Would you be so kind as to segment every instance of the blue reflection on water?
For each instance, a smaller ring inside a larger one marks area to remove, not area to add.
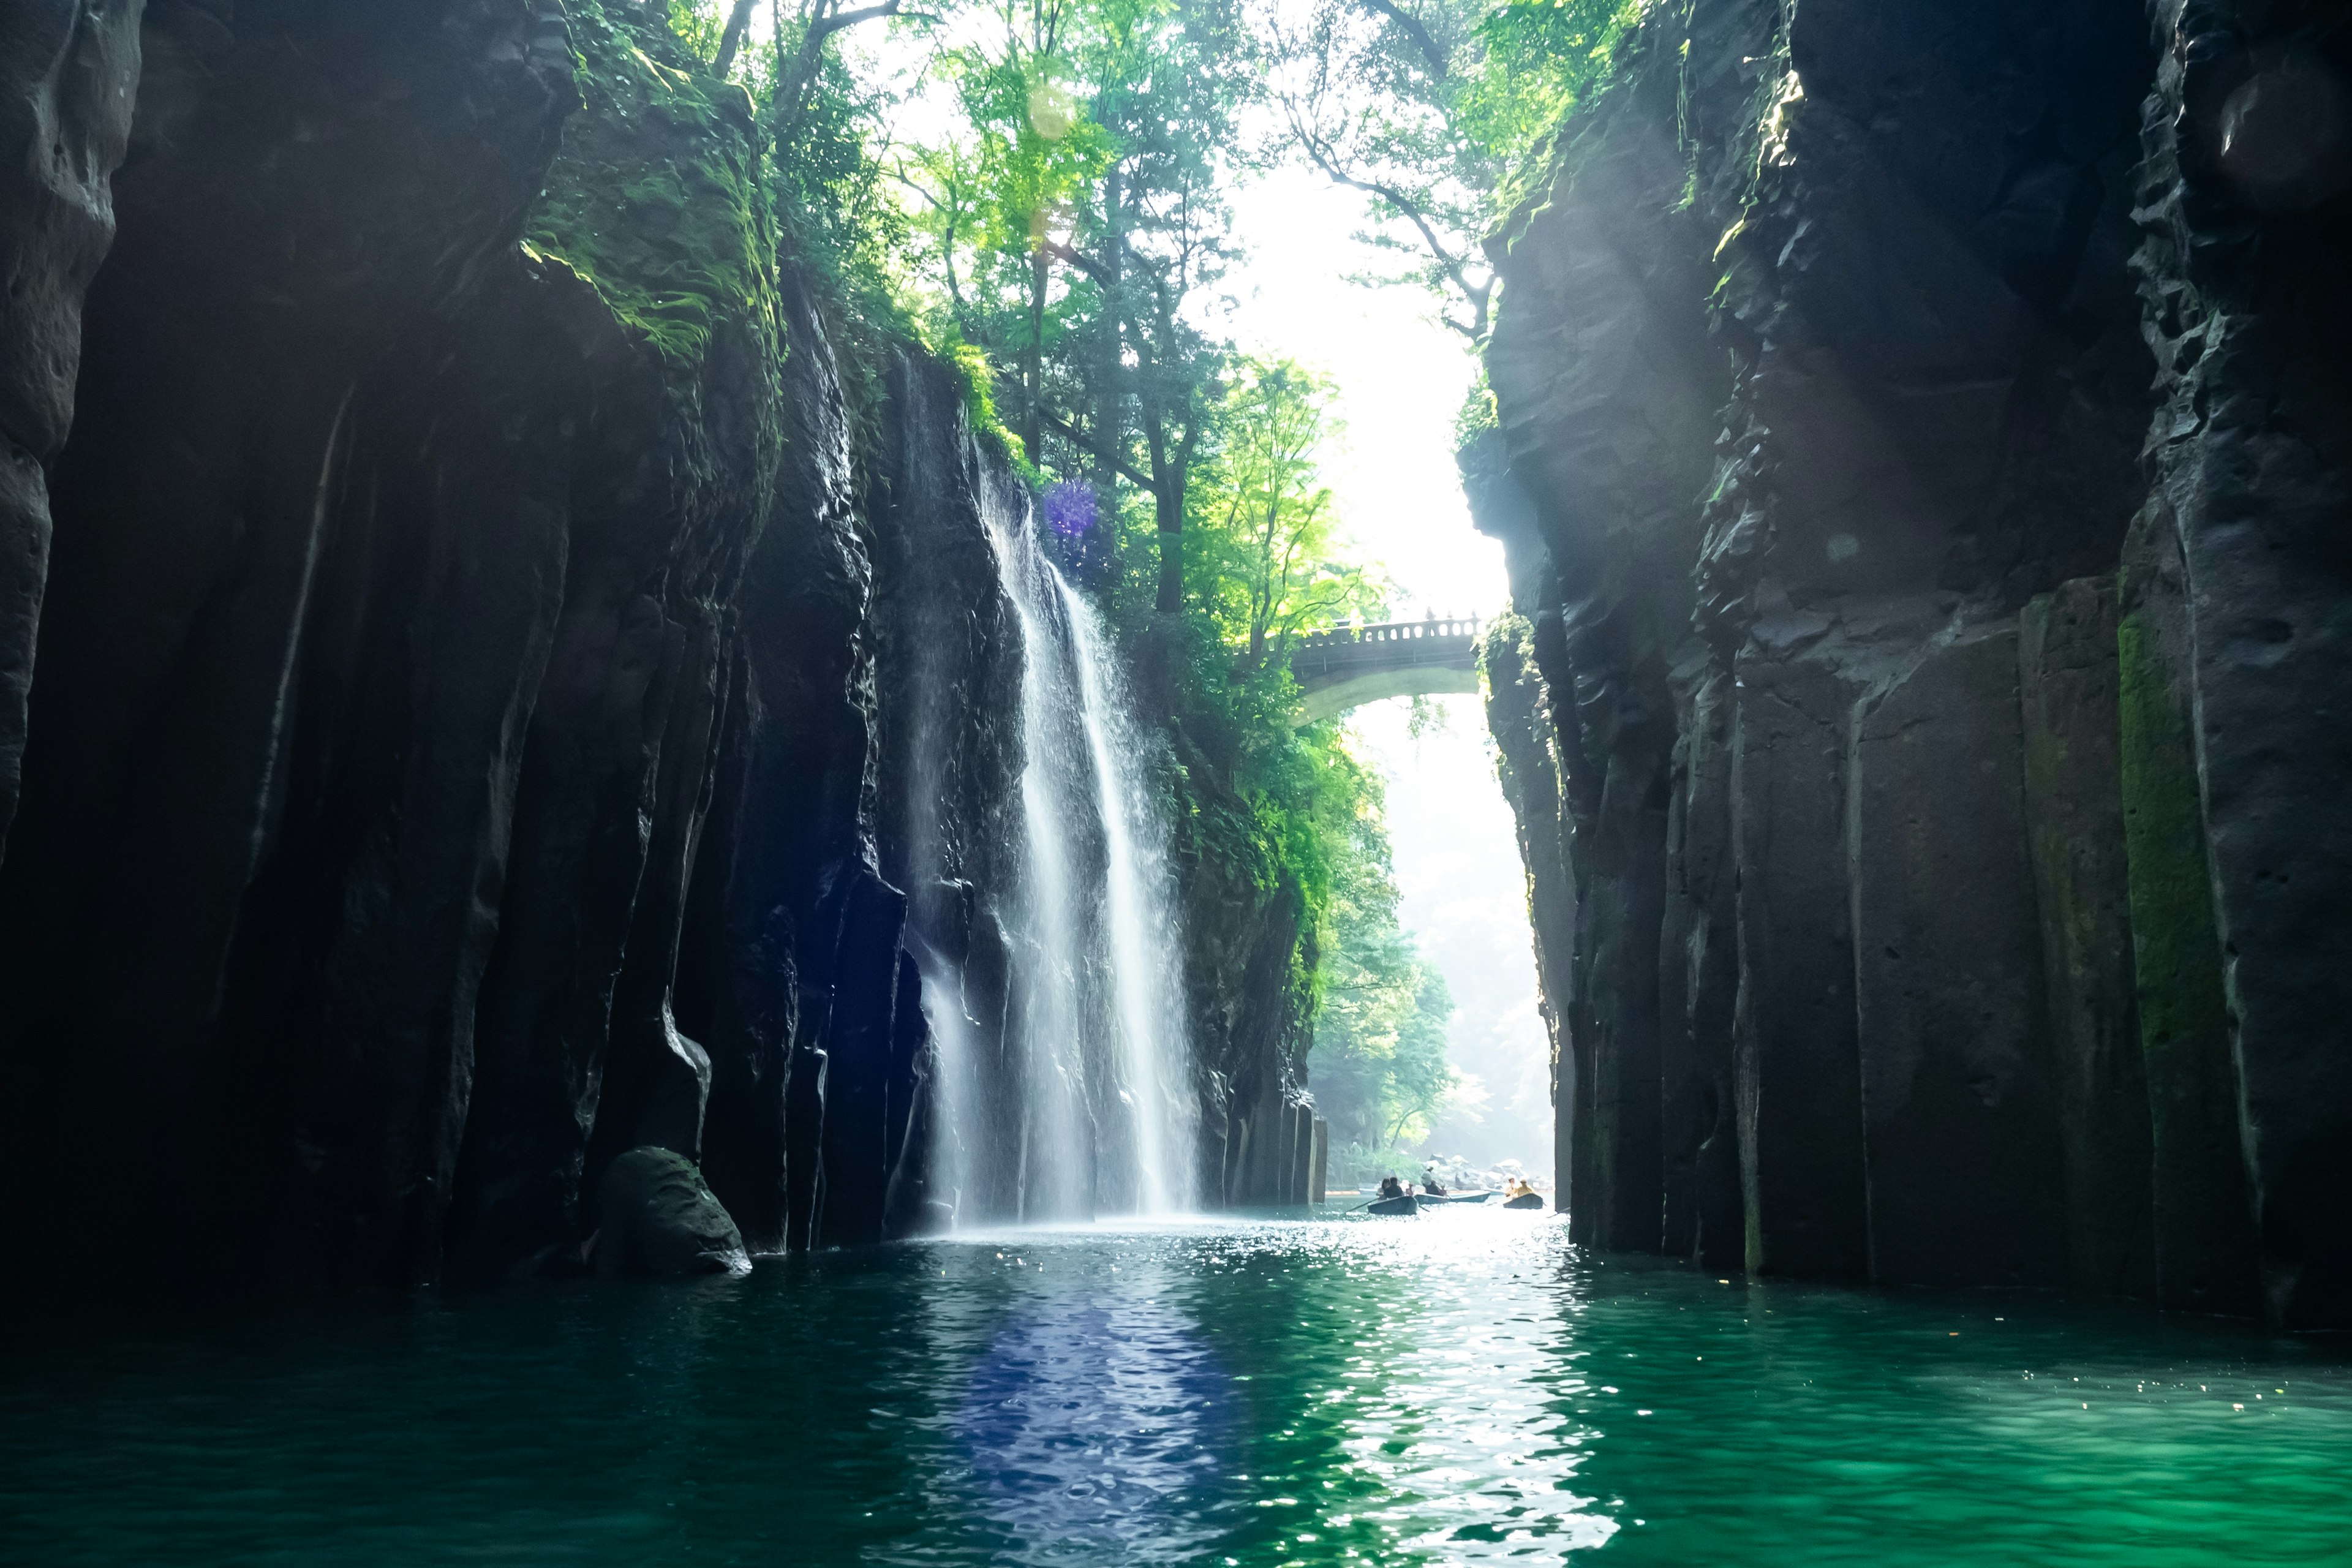
[[[1199,1521],[1202,1496],[1217,1480],[1219,1453],[1229,1448],[1227,1383],[1189,1318],[1162,1297],[1103,1293],[1080,1300],[1031,1299],[976,1364],[955,1426],[970,1457],[971,1478],[986,1510],[1018,1543],[1013,1561],[1119,1562],[1144,1553],[1158,1562],[1204,1546],[1212,1532]]]

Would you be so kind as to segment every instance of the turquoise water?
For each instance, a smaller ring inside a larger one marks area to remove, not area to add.
[[[2296,1563],[2352,1562],[2352,1350],[2224,1325],[2001,1296],[1890,1296],[1745,1282],[1574,1250],[1551,1217],[1455,1210],[1408,1220],[1238,1221],[1140,1229],[1010,1233],[764,1263],[750,1279],[668,1285],[587,1281],[325,1309],[177,1331],[14,1339],[0,1355],[0,1559],[25,1563]]]

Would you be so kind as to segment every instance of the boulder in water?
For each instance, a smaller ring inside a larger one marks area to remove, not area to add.
[[[598,1232],[594,1246],[594,1263],[600,1274],[645,1273],[676,1276],[709,1273],[749,1273],[751,1262],[736,1225],[706,1184],[699,1169],[684,1156],[667,1149],[648,1146],[631,1149],[615,1159],[599,1184],[594,1207]]]

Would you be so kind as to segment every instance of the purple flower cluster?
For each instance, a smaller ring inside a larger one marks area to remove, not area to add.
[[[1083,479],[1066,479],[1047,488],[1042,499],[1045,519],[1055,536],[1066,543],[1075,545],[1093,531],[1097,521],[1097,503],[1092,486]]]

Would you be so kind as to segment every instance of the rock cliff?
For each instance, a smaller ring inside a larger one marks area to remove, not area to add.
[[[967,1006],[1003,1009],[1008,955],[994,917],[1021,757],[1013,697],[1022,658],[984,520],[1026,514],[1026,491],[969,418],[961,374],[842,311],[796,270],[761,188],[753,106],[613,0],[37,1],[0,25],[0,211],[11,276],[0,316],[0,1154],[9,1255],[51,1275],[327,1289],[585,1266],[601,1225],[633,1258],[730,1257],[700,1232],[661,1239],[598,1184],[626,1154],[680,1215],[724,1209],[751,1251],[870,1240],[937,1223],[924,959],[951,964]],[[1266,895],[1192,977],[1203,998],[1296,957],[1299,922]],[[1298,1028],[1279,1006],[1206,1087],[1281,1079]],[[1192,885],[1213,902],[1232,870],[1210,857]]]
[[[2066,1285],[2308,1326],[2352,1326],[2352,978],[2339,962],[2352,893],[2344,802],[2351,404],[2340,259],[2352,237],[2352,45],[2330,5],[1699,0],[1650,10],[1493,247],[1506,283],[1487,362],[1500,426],[1463,454],[1475,510],[1509,550],[1517,614],[1488,648],[1492,719],[1520,821],[1555,1051],[1559,1167],[1581,1239],[1764,1272],[1883,1283]]]

